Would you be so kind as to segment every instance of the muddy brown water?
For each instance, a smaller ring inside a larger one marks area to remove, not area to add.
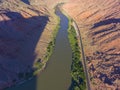
[[[68,25],[68,18],[58,9],[56,9],[56,13],[60,18],[60,28],[57,35],[56,40],[56,41],[53,53],[47,64],[47,66],[43,72],[42,72],[32,79],[20,85],[17,85],[13,87],[6,89],[7,90],[68,90],[71,83],[71,75],[70,75],[72,60],[72,51],[69,43],[68,36],[68,31],[67,33]]]

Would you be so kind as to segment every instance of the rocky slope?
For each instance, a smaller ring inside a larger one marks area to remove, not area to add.
[[[56,17],[52,13],[46,5],[44,1],[40,0],[32,1],[34,0],[0,0],[0,90],[6,87],[6,86],[10,86],[30,76],[33,70],[34,70],[33,65],[37,60],[40,60],[41,63],[45,55],[47,46],[51,39],[53,31],[56,26],[57,22]]]
[[[70,2],[64,5],[64,9],[77,23],[83,40],[84,48],[85,53],[87,61],[87,65],[89,72],[91,83],[91,90],[120,90],[120,0],[70,0]]]
[[[46,52],[46,48],[51,39],[53,31],[57,23],[56,19],[53,13],[54,10],[52,9],[57,3],[63,1],[61,0],[0,0],[0,74],[0,90],[6,86],[10,86],[22,80],[24,76],[29,76],[32,71],[34,70],[33,65],[37,60],[41,60],[38,62],[42,62]],[[120,0],[63,0],[68,2],[63,6],[64,9],[77,23],[83,39],[84,49],[87,61],[87,65],[91,81],[91,90],[119,90],[120,88],[120,32]]]

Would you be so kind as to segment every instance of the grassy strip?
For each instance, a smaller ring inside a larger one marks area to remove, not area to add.
[[[48,45],[45,57],[44,56],[44,60],[45,61],[41,62],[41,59],[38,59],[34,64],[34,70],[32,70],[28,72],[23,73],[23,72],[18,73],[19,80],[20,79],[25,79],[26,80],[34,76],[35,75],[37,75],[42,69],[43,71],[44,66],[45,68],[46,63],[52,54],[55,44],[55,39],[58,31],[60,27],[60,19],[61,18],[57,17],[58,23],[55,28],[53,32],[53,36],[51,40]],[[14,79],[13,83],[15,81]]]
[[[68,37],[71,45],[72,51],[72,63],[71,68],[72,82],[70,89],[71,90],[86,90],[86,80],[84,71],[83,67],[82,62],[80,59],[80,50],[77,39],[75,30],[73,26],[71,24],[72,22],[73,21],[69,19],[69,24],[68,33]]]
[[[58,23],[55,28],[52,35],[54,36],[52,38],[48,45],[45,57],[44,56],[44,60],[42,63],[41,59],[38,59],[37,62],[35,62],[33,67],[35,68],[30,70],[31,71],[24,72],[20,72],[18,73],[18,77],[20,81],[18,81],[15,79],[12,80],[12,84],[13,83],[17,85],[17,83],[20,84],[24,83],[26,81],[31,79],[36,75],[42,70],[43,70],[46,64],[46,63],[50,57],[53,51],[55,43],[55,39],[58,31],[60,27],[60,18],[56,16],[58,18],[56,19]],[[6,87],[5,89],[9,88],[10,87]],[[30,68],[30,66],[27,67]]]
[[[60,27],[60,19],[61,18],[57,17],[58,23],[55,28],[52,35],[53,35],[51,40],[48,45],[45,57],[44,56],[44,61],[42,62],[38,60],[34,65],[34,66],[36,70],[35,69],[34,74],[35,76],[38,72],[39,74],[39,70],[40,71],[45,67],[46,63],[49,59],[52,54],[55,44],[55,41],[57,33]]]
[[[48,61],[48,60],[52,54],[55,44],[56,36],[58,31],[60,27],[60,18],[58,16],[58,22],[59,22],[55,29],[53,33],[53,35],[52,39],[48,45],[46,55],[44,59],[44,60]]]

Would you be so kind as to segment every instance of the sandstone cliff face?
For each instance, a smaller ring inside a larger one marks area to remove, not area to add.
[[[53,17],[56,17],[48,12],[51,11],[47,8],[45,3],[41,0],[37,0],[37,2],[35,2],[27,0],[0,0],[0,90],[5,87],[8,86],[10,86],[24,79],[22,78],[26,73],[26,75],[30,75],[30,74],[33,70],[33,64],[34,64],[36,60],[41,59],[43,60],[44,57],[46,52],[46,48],[51,39],[53,31],[57,23],[55,18]]]
[[[88,63],[87,64],[90,76],[91,82],[91,86],[92,90],[119,90],[120,88],[120,0],[70,0],[70,2],[65,5],[63,7],[68,14],[72,17],[74,18],[74,19],[77,23],[79,27],[83,41],[86,58]]]

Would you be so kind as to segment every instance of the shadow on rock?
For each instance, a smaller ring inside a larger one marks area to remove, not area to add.
[[[34,70],[33,68],[33,64],[36,58],[35,50],[38,42],[44,29],[46,25],[48,20],[49,20],[47,16],[33,16],[28,18],[24,18],[20,13],[14,12],[6,12],[8,13],[3,13],[4,17],[7,17],[7,19],[3,18],[3,21],[0,22],[0,73],[1,71],[0,78],[0,89],[4,88],[8,86],[15,85],[13,84],[17,83],[22,80],[22,81],[28,79],[32,76]],[[31,90],[29,89],[27,89],[28,88],[27,86],[26,89],[27,90]],[[33,89],[32,90],[36,90],[34,89]]]
[[[20,0],[29,5],[30,5],[30,4],[29,0]]]
[[[91,28],[93,29],[101,26],[110,24],[114,23],[117,24],[115,23],[120,23],[120,18],[112,18],[110,19],[109,19],[102,21],[99,22],[94,24],[95,25]]]

